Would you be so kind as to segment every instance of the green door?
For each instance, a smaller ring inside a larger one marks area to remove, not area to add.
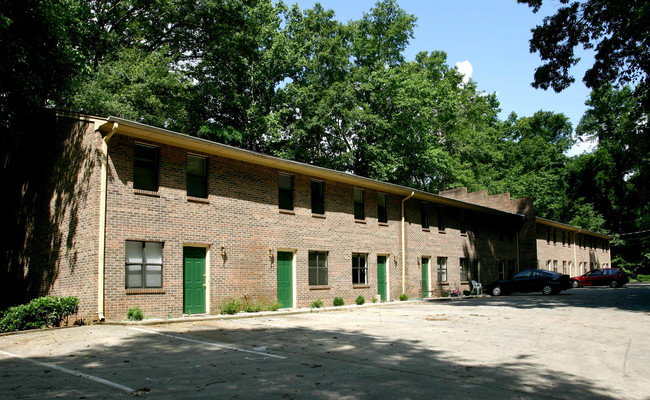
[[[429,259],[424,257],[423,257],[421,262],[422,268],[422,297],[424,298],[428,297],[429,293]]]
[[[205,313],[206,291],[205,263],[206,253],[206,249],[197,247],[184,247],[183,251],[184,265],[184,313],[189,314],[198,314]]]
[[[289,252],[278,252],[277,261],[277,267],[278,269],[277,278],[278,302],[281,304],[281,308],[293,308],[293,296],[292,273],[292,269],[293,253]]]
[[[387,290],[386,267],[386,256],[377,256],[377,271],[378,287],[378,291],[382,301],[388,301],[387,294]]]

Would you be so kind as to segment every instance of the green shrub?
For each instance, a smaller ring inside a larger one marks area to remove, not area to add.
[[[409,298],[407,294],[404,293],[400,295],[399,298],[400,301],[407,301]]]
[[[15,331],[30,329],[37,329],[46,326],[60,326],[63,320],[67,320],[69,316],[76,314],[78,310],[79,300],[75,296],[63,297],[53,297],[49,296],[35,299],[26,304],[11,307],[4,311],[0,319],[0,332]]]
[[[333,305],[337,307],[339,306],[343,306],[344,304],[344,300],[340,297],[335,297],[333,301]]]
[[[221,314],[232,315],[233,315],[239,312],[242,306],[242,304],[239,300],[235,299],[233,299],[223,304],[221,308]]]
[[[442,291],[441,293],[441,297],[448,297],[450,296],[450,292],[446,291]]]
[[[249,301],[245,304],[244,309],[244,311],[247,312],[251,313],[260,312],[264,309],[264,307],[262,303],[258,301]]]
[[[375,303],[379,300],[375,297],[373,297],[372,300],[373,303]]]
[[[144,312],[138,307],[133,307],[128,310],[127,315],[127,319],[131,321],[140,321],[144,319]]]
[[[281,303],[280,303],[277,301],[270,303],[266,308],[267,311],[276,311],[281,307]]]
[[[310,303],[310,307],[313,308],[322,308],[324,305],[322,300],[320,299],[318,299]]]
[[[365,299],[364,296],[360,295],[356,298],[356,304],[359,305],[363,305],[365,303]]]
[[[640,282],[650,282],[650,275],[646,275],[640,274],[635,278]]]

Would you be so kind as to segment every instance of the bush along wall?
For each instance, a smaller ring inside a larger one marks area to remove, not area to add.
[[[68,317],[77,313],[79,304],[79,299],[73,296],[63,297],[54,297],[48,296],[35,299],[26,304],[11,307],[0,313],[0,332],[18,331],[29,329],[38,329],[44,327],[59,327],[64,320],[67,322]]]

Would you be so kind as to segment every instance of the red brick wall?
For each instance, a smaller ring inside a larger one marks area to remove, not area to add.
[[[88,320],[97,319],[97,289],[99,218],[101,136],[94,131],[93,124],[62,118],[57,122],[57,129],[51,134],[50,153],[57,155],[53,163],[43,168],[41,172],[48,177],[48,182],[38,189],[42,202],[28,228],[29,232],[25,248],[25,274],[28,284],[27,291],[29,299],[45,295],[58,296],[77,296],[80,300],[79,317]]]
[[[208,154],[209,177],[207,202],[188,201],[186,197],[186,149],[161,144],[159,192],[154,196],[139,194],[133,190],[133,138],[116,134],[109,143],[110,169],[107,222],[106,285],[106,316],[110,319],[123,319],[130,307],[139,306],[151,317],[180,316],[183,312],[182,251],[185,244],[209,247],[208,268],[211,313],[217,313],[226,300],[245,298],[269,302],[277,300],[277,265],[275,261],[278,250],[295,252],[295,280],[297,307],[307,307],[312,300],[321,299],[327,305],[331,305],[334,297],[341,297],[350,305],[361,294],[369,301],[377,294],[377,255],[388,255],[390,298],[395,299],[402,293],[401,262],[401,197],[388,195],[388,224],[379,224],[377,218],[377,191],[364,189],[366,218],[363,222],[355,221],[353,215],[353,186],[325,180],[325,218],[311,215],[310,176],[294,174],[294,211],[289,214],[278,210],[278,175],[281,171]],[[459,230],[458,210],[446,207],[446,232],[438,233],[435,208],[432,204],[430,232],[422,232],[419,201],[412,199],[406,202],[407,226],[406,293],[411,297],[421,297],[421,268],[418,260],[422,256],[430,256],[432,288],[440,288],[436,281],[436,256],[448,256],[448,288],[469,289],[469,285],[459,280],[459,259],[464,256],[482,259],[482,281],[496,279],[496,259],[516,259],[515,240],[499,240],[498,229],[506,227],[513,232],[516,226],[491,217],[477,215],[481,232],[477,240],[471,233],[462,237]],[[156,293],[141,293],[125,289],[125,240],[164,241],[163,290]],[[328,252],[328,286],[315,288],[308,285],[308,254],[310,250]],[[352,286],[352,253],[368,254],[368,285]],[[226,258],[220,256],[221,245],[225,246]],[[475,214],[467,214],[468,226]],[[273,259],[269,259],[269,248],[274,253]]]
[[[611,267],[611,254],[608,241],[587,233],[576,233],[542,224],[537,224],[537,239],[536,237],[539,269],[549,269],[548,263],[551,262],[550,270],[554,269],[554,261],[557,261],[557,272],[565,273],[571,276],[581,275],[587,271],[596,268]],[[565,239],[563,244],[562,237],[563,230]],[[580,237],[584,235],[584,242]],[[565,262],[567,268],[563,268]]]

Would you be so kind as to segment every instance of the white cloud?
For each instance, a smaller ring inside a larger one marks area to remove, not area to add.
[[[455,68],[459,71],[458,72],[464,75],[463,80],[464,84],[468,83],[472,76],[473,71],[473,67],[471,63],[467,60],[463,61],[460,61],[455,64]]]

